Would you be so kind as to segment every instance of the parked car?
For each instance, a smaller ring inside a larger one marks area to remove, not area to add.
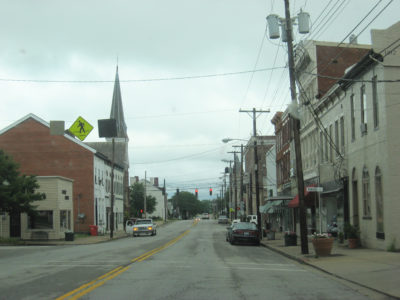
[[[227,227],[227,233],[226,238],[232,245],[236,243],[250,243],[258,245],[260,244],[260,238],[259,233],[255,224],[251,222],[240,222],[238,223],[232,224],[231,226]]]
[[[209,213],[203,213],[202,215],[202,219],[209,219]]]
[[[152,236],[157,234],[156,228],[156,224],[155,223],[154,224],[152,219],[137,219],[133,227],[132,233],[133,235],[133,237],[141,235],[152,235]]]
[[[246,220],[248,221],[246,222],[251,222],[257,225],[257,215],[248,215]]]
[[[218,224],[228,224],[229,222],[229,218],[228,220],[227,216],[223,215],[220,215],[218,219]]]

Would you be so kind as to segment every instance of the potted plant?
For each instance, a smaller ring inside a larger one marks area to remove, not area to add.
[[[338,239],[340,244],[343,244],[344,240],[344,235],[343,231],[340,231],[338,234]]]
[[[347,238],[348,242],[349,248],[357,248],[359,243],[359,231],[357,227],[348,223],[347,222],[344,226],[344,232]]]
[[[286,231],[284,235],[285,245],[286,246],[296,246],[297,244],[297,236],[296,232],[290,231]]]
[[[319,234],[314,232],[312,236],[312,242],[315,252],[316,256],[327,256],[331,254],[334,238],[330,235],[326,233],[319,233]]]

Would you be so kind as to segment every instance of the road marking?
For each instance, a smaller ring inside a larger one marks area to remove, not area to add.
[[[147,252],[131,260],[128,264],[124,266],[120,266],[101,276],[88,283],[84,284],[78,288],[60,297],[56,298],[56,300],[73,299],[78,299],[83,296],[89,293],[95,289],[101,286],[108,281],[116,277],[131,268],[131,265],[136,262],[141,262],[159,252],[174,244],[190,232],[190,230],[187,230],[181,234],[177,237],[173,239],[165,244],[157,248]]]

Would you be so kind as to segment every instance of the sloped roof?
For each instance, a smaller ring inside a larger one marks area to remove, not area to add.
[[[126,143],[125,142],[121,142],[115,141],[114,158],[114,162],[119,165],[124,167],[126,170],[129,166],[129,162],[125,160],[127,156],[126,150],[127,151]],[[86,142],[85,144],[103,154],[111,161],[112,159],[112,142]]]
[[[0,135],[1,135],[10,130],[16,127],[20,124],[24,122],[29,119],[32,119],[45,126],[49,128],[50,131],[50,124],[39,117],[32,113],[31,113],[18,120],[6,127],[0,130]],[[77,144],[94,153],[96,153],[96,149],[93,148],[84,143],[77,139],[67,134],[62,135],[69,140]]]

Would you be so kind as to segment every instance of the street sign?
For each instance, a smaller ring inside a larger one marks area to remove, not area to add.
[[[79,116],[75,122],[73,123],[69,129],[70,132],[82,141],[87,137],[92,130],[93,128],[93,126],[86,121],[86,120]]]
[[[309,192],[323,192],[323,187],[306,187],[306,191]]]

